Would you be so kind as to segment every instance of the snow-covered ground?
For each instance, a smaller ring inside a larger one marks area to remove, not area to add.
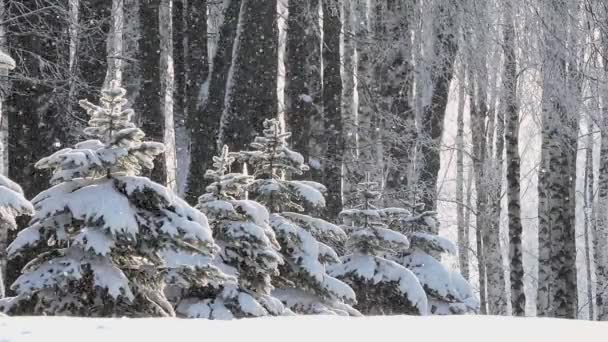
[[[298,316],[296,317],[264,318],[223,321],[172,319],[95,319],[48,317],[32,317],[0,318],[0,342],[126,342],[239,341],[289,342],[300,341],[314,342],[395,341],[416,341],[495,342],[506,341],[513,342],[608,341],[608,323],[581,321],[531,318],[520,319],[514,318],[481,316],[411,317],[402,316],[382,317],[349,318],[330,316]]]

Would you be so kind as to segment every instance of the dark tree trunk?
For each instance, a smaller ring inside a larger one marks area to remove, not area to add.
[[[189,202],[194,203],[197,197],[204,193],[204,173],[208,161],[207,150],[212,149],[215,144],[209,144],[209,138],[207,130],[207,120],[200,108],[200,96],[203,84],[209,75],[209,68],[207,38],[207,1],[198,1],[188,0],[184,6],[183,29],[183,50],[184,74],[182,78],[183,83],[180,87],[184,100],[182,104],[191,138],[191,160],[186,195]],[[211,137],[216,136],[211,133]]]
[[[431,102],[423,109],[420,132],[424,135],[425,139],[421,147],[421,161],[422,165],[419,176],[420,187],[422,191],[422,201],[428,210],[433,210],[436,206],[437,195],[436,190],[438,175],[440,167],[440,146],[443,130],[443,125],[449,92],[449,88],[453,75],[453,63],[458,50],[457,35],[458,26],[456,22],[456,15],[460,0],[440,1],[437,6],[436,17],[433,21],[433,32],[435,39],[433,50],[438,59],[431,64],[431,89],[432,93]]]
[[[290,141],[292,148],[303,155],[306,161],[311,167],[313,178],[318,181],[320,156],[316,154],[319,146],[312,145],[320,140],[317,134],[321,133],[317,126],[322,123],[320,108],[322,94],[321,65],[321,38],[319,20],[319,0],[289,0],[289,13],[287,25],[287,39],[285,63],[286,74],[285,79],[285,90],[286,112],[285,117],[287,128],[292,134]]]
[[[236,37],[242,0],[230,0],[224,12],[224,20],[219,31],[219,39],[212,63],[212,68],[209,75],[209,89],[207,94],[202,100],[201,107],[193,110],[189,115],[189,119],[196,120],[196,124],[191,129],[192,146],[190,171],[188,175],[187,198],[191,204],[195,204],[198,196],[203,193],[209,182],[203,178],[207,169],[211,168],[213,155],[219,155],[219,140],[220,124],[225,107],[225,99],[233,56],[233,49]],[[198,47],[203,49],[202,45]]]
[[[379,29],[376,35],[380,41],[380,49],[384,51],[390,51],[387,58],[379,63],[381,72],[377,77],[380,83],[380,113],[385,119],[385,132],[391,132],[383,141],[388,173],[386,177],[385,206],[402,206],[411,198],[409,174],[414,156],[414,142],[416,138],[415,125],[415,114],[411,105],[409,98],[412,93],[413,79],[413,68],[411,58],[411,31],[409,26],[411,6],[407,1],[388,0],[385,5],[381,5],[378,22]]]
[[[243,0],[240,18],[240,31],[237,38],[232,77],[226,105],[226,112],[222,119],[221,141],[229,146],[231,150],[236,151],[247,149],[255,136],[262,134],[264,119],[277,117],[278,111],[277,81],[278,73],[278,36],[277,13],[277,0]]]
[[[160,61],[161,52],[159,22],[159,10],[162,0],[142,0],[140,7],[141,37],[139,44],[138,58],[141,65],[141,90],[134,107],[141,119],[141,128],[150,140],[158,142],[164,142],[165,120],[161,100],[161,84],[160,80],[161,76]],[[166,184],[167,176],[166,164],[162,156],[156,159],[154,168],[151,173],[151,179],[162,184]]]
[[[342,179],[341,174],[344,151],[342,112],[341,108],[342,84],[340,60],[340,34],[341,30],[340,9],[333,0],[323,0],[323,26],[324,32],[323,37],[323,88],[324,128],[326,155],[323,165],[323,180],[328,190],[327,197],[326,217],[332,219],[337,217],[342,208],[342,191],[341,187]]]

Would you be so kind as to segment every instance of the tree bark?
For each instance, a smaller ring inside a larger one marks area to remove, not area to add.
[[[577,310],[576,251],[574,217],[578,119],[574,114],[576,109],[572,102],[579,101],[574,92],[573,79],[569,77],[568,66],[572,61],[568,60],[563,45],[568,39],[568,7],[566,1],[543,1],[543,19],[546,24],[543,34],[543,80],[542,113],[543,123],[541,153],[541,168],[539,172],[539,264],[537,314],[541,316],[568,318],[577,318]]]
[[[606,84],[602,89],[601,97],[602,105],[601,118],[599,124],[601,135],[599,160],[600,164],[598,179],[598,197],[596,223],[593,236],[593,244],[595,268],[596,286],[596,296],[595,300],[597,309],[597,320],[602,321],[608,321],[608,87]],[[602,37],[602,50],[605,57],[603,58],[604,78],[605,83],[608,79],[608,36],[606,33]]]
[[[233,59],[234,47],[237,43],[237,32],[242,4],[242,0],[230,0],[224,11],[224,19],[219,30],[219,38],[208,76],[208,89],[201,100],[201,106],[188,116],[197,121],[191,130],[192,146],[190,172],[188,177],[187,198],[191,204],[195,204],[198,198],[203,192],[209,182],[203,178],[207,169],[211,168],[213,156],[218,155],[220,150],[220,123],[222,119],[222,115],[225,110],[227,89],[230,85],[231,70]],[[201,51],[205,49],[200,44]]]
[[[413,2],[392,0],[380,4],[379,24],[380,28],[377,33],[379,47],[386,57],[381,60],[377,69],[381,70],[376,76],[380,84],[379,88],[380,92],[378,109],[385,122],[384,129],[385,135],[382,141],[386,168],[385,205],[390,206],[404,206],[413,197],[412,193],[410,176],[412,172],[416,137],[415,115],[410,99],[413,89],[412,37],[410,26]]]
[[[458,26],[456,21],[460,0],[447,0],[437,2],[432,34],[434,34],[433,55],[441,59],[434,60],[430,67],[431,89],[432,94],[430,102],[423,109],[419,132],[424,134],[424,141],[420,149],[420,157],[422,165],[419,171],[419,186],[422,190],[422,201],[429,210],[435,209],[437,205],[437,195],[436,191],[440,162],[440,147],[443,130],[443,125],[449,92],[449,86],[452,80],[454,59],[458,50],[457,34]]]
[[[277,12],[277,0],[243,0],[239,23],[240,28],[234,52],[234,61],[232,67],[232,77],[229,81],[229,87],[226,100],[226,111],[222,117],[220,136],[221,143],[228,145],[231,150],[236,151],[247,149],[255,137],[262,134],[264,120],[277,117],[278,113],[278,97],[277,90],[278,68],[278,35]]]
[[[504,90],[504,102],[506,126],[505,136],[506,150],[507,176],[508,225],[509,239],[509,255],[512,311],[513,316],[525,316],[525,310],[526,302],[523,279],[524,275],[523,260],[522,237],[523,229],[521,221],[520,186],[519,126],[519,112],[517,100],[517,70],[514,35],[514,27],[512,15],[512,3],[507,0],[504,12],[504,19],[505,25],[503,29],[504,42],[503,46],[505,59],[504,64],[503,86]]]
[[[327,188],[326,209],[326,218],[335,219],[342,210],[342,165],[344,154],[343,125],[342,118],[342,89],[340,43],[341,23],[340,8],[334,0],[322,0],[323,11],[323,91],[324,143],[327,147],[323,168],[323,181]]]
[[[469,227],[468,222],[465,222],[464,184],[464,119],[465,95],[465,84],[466,66],[462,62],[459,75],[458,101],[457,116],[457,127],[456,148],[457,158],[456,167],[457,171],[456,182],[456,191],[458,246],[458,252],[459,268],[461,273],[465,279],[469,280]]]
[[[124,0],[112,0],[111,15],[110,30],[108,35],[106,51],[107,51],[107,69],[104,84],[104,88],[108,88],[114,79],[120,83],[122,82],[122,59],[124,58],[123,49],[124,14]]]
[[[289,0],[289,14],[287,24],[287,36],[285,64],[286,73],[285,78],[285,92],[286,110],[285,119],[288,130],[292,133],[290,143],[293,149],[302,154],[306,162],[311,168],[313,179],[320,181],[320,171],[322,155],[318,154],[321,146],[320,141],[322,133],[322,116],[320,110],[323,96],[322,77],[322,66],[321,37],[319,17],[320,4],[319,0]]]

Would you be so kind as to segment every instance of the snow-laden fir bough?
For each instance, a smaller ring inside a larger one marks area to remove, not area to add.
[[[24,215],[33,215],[34,209],[30,202],[24,197],[22,188],[20,186],[4,176],[0,175],[0,299],[5,297],[5,286],[4,282],[6,271],[7,262],[6,251],[9,230],[14,230],[17,228],[16,217]]]
[[[125,108],[125,90],[113,82],[111,88],[103,90],[100,106],[82,100],[80,104],[90,116],[89,125],[84,131],[91,139],[59,151],[37,162],[36,168],[54,170],[51,182],[54,186],[40,193],[32,201],[36,211],[28,227],[21,231],[8,249],[9,257],[13,257],[31,248],[43,246],[45,251],[26,265],[21,276],[11,286],[17,296],[0,301],[0,310],[12,314],[32,314],[92,316],[174,316],[174,309],[163,294],[165,278],[177,283],[194,283],[204,286],[222,283],[228,277],[210,263],[214,254],[218,249],[214,242],[205,216],[164,187],[138,175],[145,169],[152,169],[154,157],[163,152],[164,146],[160,143],[144,141],[144,133],[131,122],[133,111]]]

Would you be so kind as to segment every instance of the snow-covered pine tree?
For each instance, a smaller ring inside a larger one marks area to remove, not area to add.
[[[468,282],[459,272],[447,269],[436,257],[445,252],[456,256],[456,246],[448,239],[429,233],[438,231],[438,224],[435,211],[424,211],[424,204],[412,206],[411,210],[400,208],[386,208],[378,211],[381,219],[391,230],[401,233],[407,237],[410,243],[409,248],[389,257],[414,273],[427,294],[429,313],[438,315],[478,313],[480,304],[474,293],[472,287]]]
[[[4,281],[5,277],[7,257],[6,256],[6,245],[8,241],[8,231],[17,228],[16,217],[24,215],[33,215],[34,211],[33,207],[30,202],[25,199],[22,188],[18,185],[3,175],[0,175],[0,298],[4,298],[5,294],[5,286]],[[0,64],[3,57],[0,53]]]
[[[200,308],[204,316],[216,311],[228,312],[235,317],[252,317],[283,314],[287,313],[281,301],[271,296],[272,287],[271,278],[278,274],[282,258],[278,251],[280,247],[269,224],[269,213],[265,207],[254,201],[240,199],[245,193],[247,187],[253,182],[253,177],[238,173],[227,173],[231,164],[235,161],[235,154],[229,152],[228,147],[224,146],[220,155],[213,158],[214,169],[207,170],[205,177],[212,182],[207,188],[207,193],[199,197],[198,208],[208,216],[215,238],[221,250],[216,262],[219,268],[238,279],[238,286],[225,286],[225,290],[220,298],[205,305],[196,304],[196,299],[190,299],[177,308],[178,313],[188,316],[201,317]]]
[[[254,180],[248,189],[255,200],[271,210],[270,224],[279,242],[284,263],[280,267],[280,275],[275,278],[273,283],[276,288],[272,293],[296,313],[313,314],[361,315],[351,305],[356,302],[355,293],[347,284],[327,274],[326,266],[340,262],[337,254],[332,246],[339,246],[346,238],[345,232],[340,228],[326,221],[304,214],[309,211],[321,209],[325,206],[324,186],[316,182],[288,180],[290,175],[299,175],[308,169],[304,162],[302,155],[288,148],[287,143],[290,133],[284,132],[277,119],[265,120],[263,135],[256,137],[251,146],[254,150],[241,152],[239,159],[252,167]]]
[[[373,205],[374,201],[378,199],[380,194],[375,188],[378,184],[368,181],[359,184],[357,191],[362,203],[351,209],[343,210],[339,215],[343,223],[342,228],[348,232],[348,240],[346,246],[346,255],[342,257],[342,264],[333,265],[330,270],[332,275],[348,283],[356,291],[358,303],[355,307],[364,314],[405,314],[422,315],[427,314],[428,301],[424,289],[414,273],[398,263],[389,259],[409,248],[409,242],[406,236],[390,229],[383,222],[384,213]]]
[[[174,310],[163,293],[165,276],[172,275],[173,281],[194,282],[203,285],[221,283],[227,276],[211,264],[212,255],[218,248],[214,242],[205,216],[164,187],[138,175],[144,169],[152,169],[154,157],[163,151],[163,143],[143,141],[144,133],[131,122],[132,110],[123,108],[126,103],[125,90],[119,87],[117,81],[103,91],[100,106],[84,101],[79,102],[91,117],[85,132],[91,139],[59,151],[37,162],[36,168],[54,170],[51,182],[54,186],[42,192],[32,201],[36,211],[28,227],[20,232],[8,249],[9,258],[33,247],[43,245],[47,249],[24,267],[23,274],[11,285],[17,296],[0,301],[0,310],[12,314],[33,314],[93,316],[174,316]]]

